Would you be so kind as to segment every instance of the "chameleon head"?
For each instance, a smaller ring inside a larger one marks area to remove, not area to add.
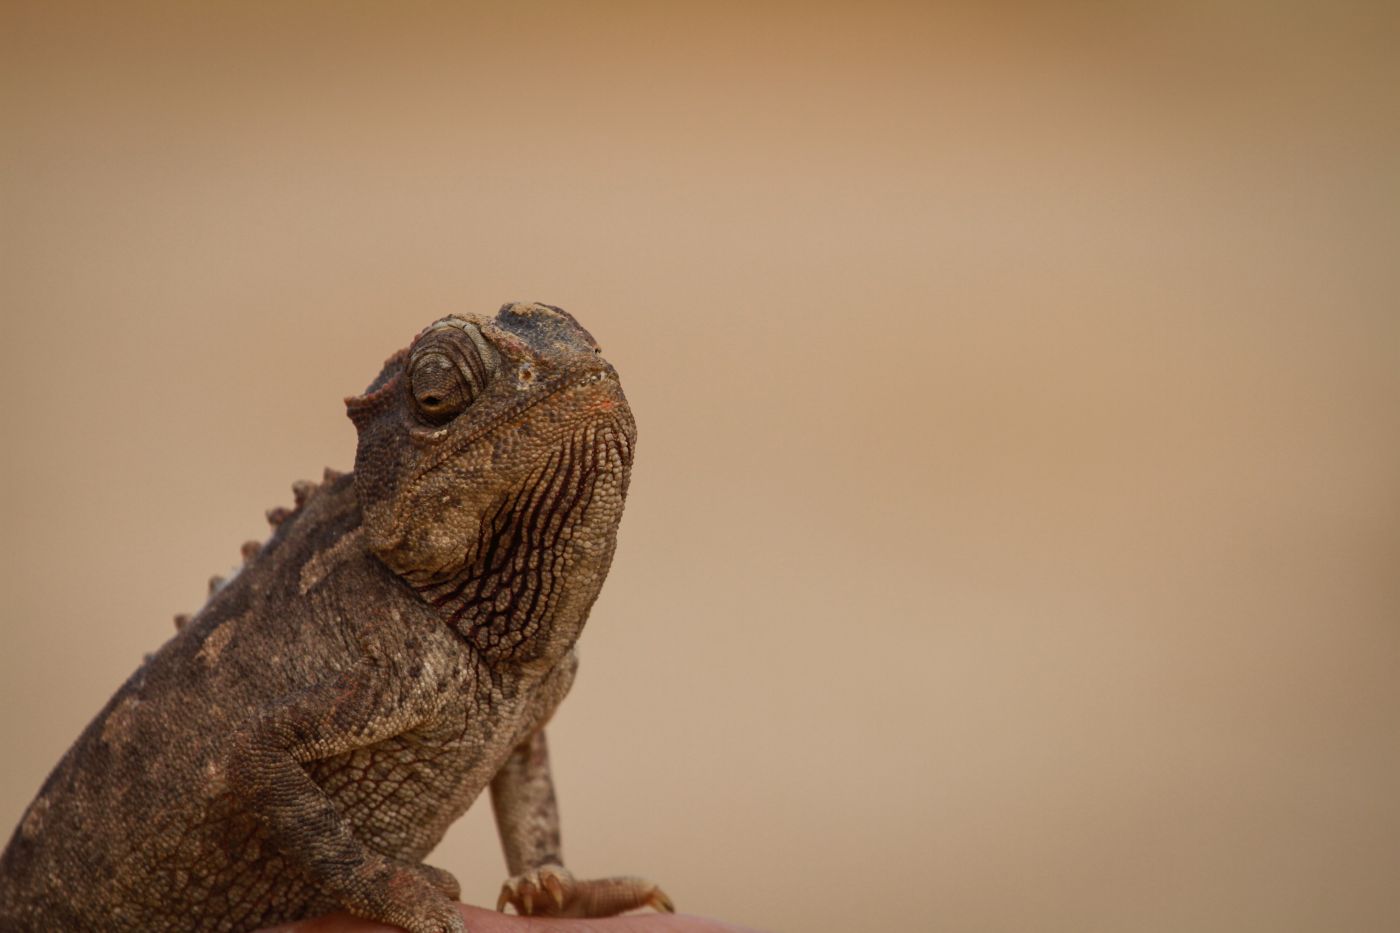
[[[573,521],[563,538],[577,537],[586,548],[590,532],[605,537],[609,554],[630,470],[636,429],[614,368],[603,358],[593,337],[564,310],[541,304],[506,304],[494,318],[477,315],[450,315],[426,327],[407,349],[392,356],[363,395],[346,399],[348,414],[359,432],[355,479],[369,549],[413,584],[430,585],[452,579],[501,532],[492,525],[527,507],[543,521]]]

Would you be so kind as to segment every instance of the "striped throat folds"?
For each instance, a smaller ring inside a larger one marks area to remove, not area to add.
[[[636,429],[615,370],[602,356],[592,336],[565,311],[545,304],[505,304],[495,317],[453,314],[429,325],[407,349],[392,356],[363,395],[346,399],[347,411],[359,434],[354,477],[369,549],[429,599],[467,589],[463,577],[490,575],[505,536],[537,536],[524,542],[526,552],[571,542],[570,558],[588,560],[592,550],[603,564],[594,571],[599,583],[607,568],[631,466]]]

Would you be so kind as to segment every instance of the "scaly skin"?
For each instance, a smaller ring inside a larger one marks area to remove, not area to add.
[[[339,909],[418,933],[462,931],[455,878],[420,861],[488,784],[510,872],[501,900],[522,912],[600,917],[645,905],[671,909],[656,885],[630,877],[576,882],[561,865],[558,818],[542,730],[576,674],[574,646],[610,565],[629,476],[636,431],[616,375],[585,330],[559,308],[509,304],[494,318],[471,315],[445,317],[390,359],[365,395],[346,400],[359,434],[355,473],[297,486],[297,509],[269,513],[276,530],[264,545],[245,547],[245,566],[230,582],[214,581],[210,601],[128,679],[56,767],[23,817],[0,861],[0,930],[251,930]]]

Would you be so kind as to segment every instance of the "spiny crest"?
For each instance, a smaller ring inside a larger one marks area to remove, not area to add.
[[[274,530],[303,508],[319,490],[344,476],[344,472],[325,467],[321,484],[308,480],[299,480],[293,483],[292,489],[295,505],[291,508],[275,507],[265,512],[268,523]],[[243,567],[251,563],[261,552],[264,546],[263,542],[248,540],[241,545],[240,552]],[[220,575],[211,576],[208,581],[207,595],[210,599],[227,584],[243,568],[239,567],[228,577]],[[186,613],[174,615],[174,625],[177,632],[182,630],[192,621],[193,615]]]
[[[291,509],[281,506],[268,509],[265,514],[268,523],[274,530],[281,525],[289,518],[300,511],[305,505],[319,490],[344,476],[344,472],[325,467],[323,473],[322,483],[317,483],[310,480],[298,480],[291,485],[295,504]]]

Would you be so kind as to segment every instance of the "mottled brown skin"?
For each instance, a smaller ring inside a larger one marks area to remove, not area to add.
[[[510,874],[500,901],[524,913],[603,916],[646,905],[671,909],[657,886],[634,877],[577,882],[562,868],[558,819],[543,729],[576,674],[574,646],[610,565],[630,471],[636,429],[615,373],[586,331],[564,312],[544,305],[508,305],[494,318],[473,315],[445,317],[388,361],[365,395],[346,400],[359,434],[355,473],[297,486],[297,509],[269,513],[276,529],[265,545],[245,548],[246,565],[122,686],[52,772],[0,858],[0,930],[251,930],[339,909],[418,933],[462,931],[455,878],[420,861],[488,784]]]

